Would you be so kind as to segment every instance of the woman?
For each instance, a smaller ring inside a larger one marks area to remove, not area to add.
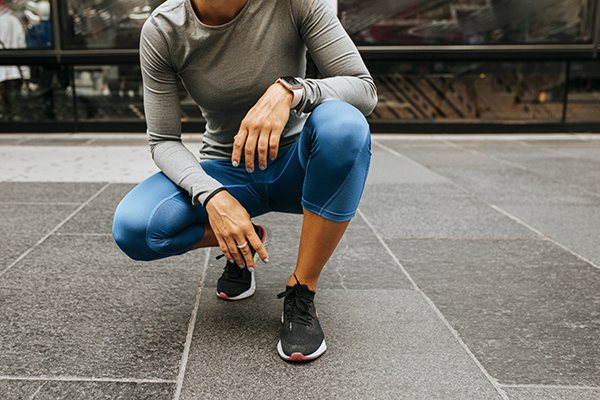
[[[250,218],[272,211],[303,213],[303,222],[297,264],[284,293],[284,322],[277,351],[285,360],[300,361],[317,358],[327,349],[314,306],[314,297],[321,270],[333,252],[355,212],[364,187],[370,160],[370,134],[365,118],[377,104],[375,86],[355,47],[341,26],[328,0],[169,0],[155,10],[142,29],[140,55],[144,85],[144,99],[150,145],[153,157],[161,172],[145,180],[127,195],[116,210],[113,231],[116,242],[127,255],[138,260],[151,260],[181,254],[196,248],[219,246],[227,260],[223,274],[217,283],[217,293],[222,299],[237,300],[253,295],[255,260],[269,261],[264,245],[267,230],[251,223]],[[190,95],[199,106],[207,122],[199,162],[182,144],[177,77],[181,79]],[[324,79],[304,79],[307,49]]]

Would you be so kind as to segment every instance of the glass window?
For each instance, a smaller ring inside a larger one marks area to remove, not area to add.
[[[600,121],[600,62],[573,62],[571,66],[567,112],[567,120],[571,122],[576,121]]]
[[[482,120],[489,121],[522,120],[556,121],[562,118],[563,108],[565,63],[561,62],[417,62],[410,63],[396,62],[380,62],[367,64],[377,84],[379,100],[377,106],[370,118],[388,120],[433,120],[443,122],[449,121]]]
[[[14,0],[0,0],[0,49],[14,49],[31,48],[38,49],[53,48],[53,43],[51,17],[51,6],[48,0],[30,0],[26,2]]]
[[[139,64],[124,64],[122,65],[87,66],[76,66],[74,72],[77,109],[77,117],[79,121],[136,121],[145,120],[143,101],[143,89],[142,78]],[[179,90],[181,105],[181,121],[202,121],[202,117],[198,107],[191,99],[180,81]]]
[[[74,121],[73,108],[72,86],[70,80],[70,67],[64,66],[44,66],[30,65],[28,66],[20,66],[22,76],[15,79],[8,79],[0,81],[0,120],[15,122],[63,121]],[[0,66],[0,76],[3,68],[13,68],[5,66]]]
[[[65,49],[123,49],[127,48],[132,49],[138,48],[141,27],[154,9],[165,0],[66,0],[66,13],[63,17],[63,41]]]
[[[408,0],[339,0],[339,16],[345,28],[358,45],[372,45],[477,44],[574,43],[592,43],[592,38],[596,1],[592,0]]]

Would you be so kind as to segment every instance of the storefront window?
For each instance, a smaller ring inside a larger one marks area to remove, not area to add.
[[[375,110],[370,118],[386,120],[426,120],[440,122],[447,122],[471,120],[492,121],[520,120],[525,121],[558,121],[562,116],[563,110],[565,62],[478,62],[474,63],[458,62],[434,62],[420,63],[380,62],[382,63],[368,63],[377,85],[379,101]]]
[[[568,98],[567,119],[570,122],[575,122],[586,121],[595,122],[600,121],[600,63],[596,62],[572,62],[571,67]]]
[[[66,14],[64,18],[63,41],[65,49],[134,49],[138,48],[141,27],[150,14],[164,0],[66,0]]]
[[[64,66],[55,66],[23,65],[18,67],[23,75],[15,79],[8,79],[0,82],[0,121],[17,122],[74,121],[73,109],[73,88],[70,79],[70,67]],[[0,66],[0,75],[3,68],[12,68],[9,66]]]
[[[339,0],[339,16],[345,28],[358,45],[433,45],[456,44],[474,45],[491,44],[556,44],[593,43],[593,25],[597,2],[593,0],[408,0]]]
[[[76,66],[74,70],[77,111],[77,117],[79,121],[141,121],[145,120],[143,101],[143,90],[142,79],[139,64],[123,64],[121,65],[87,66]],[[181,121],[197,121],[202,119],[198,106],[192,101],[182,84],[180,82],[179,90],[181,105]]]
[[[7,0],[0,0],[0,51],[4,49],[47,49],[53,47],[52,27],[51,18],[51,6],[48,0],[31,0],[27,1]]]

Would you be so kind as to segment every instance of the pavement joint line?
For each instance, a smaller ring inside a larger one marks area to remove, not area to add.
[[[164,379],[122,378],[101,378],[89,377],[67,376],[42,376],[36,377],[6,376],[0,376],[0,380],[25,381],[41,381],[64,382],[96,382],[119,383],[146,383],[169,384],[175,384],[177,381]]]
[[[192,340],[196,322],[197,313],[199,308],[200,300],[210,260],[211,248],[206,248],[206,254],[200,281],[198,287],[194,307],[191,315],[187,333],[186,340],[180,366],[180,370],[176,382],[176,389],[173,400],[179,400],[181,393],[186,370]]]
[[[47,383],[47,381],[45,382],[43,382],[34,393],[30,396],[28,400],[33,400],[41,390]]]
[[[573,255],[579,259],[585,262],[598,269],[600,269],[600,266],[583,256],[547,235],[528,224],[524,221],[495,205],[485,202],[492,208],[525,227],[538,234],[543,236],[547,240],[560,247]]]
[[[460,190],[475,199],[487,205],[498,212],[511,219],[545,239],[565,250],[581,260],[600,270],[600,266],[566,246],[528,224],[524,221],[495,205],[490,203],[451,180],[432,170],[428,169],[423,165],[400,153],[377,142],[372,142],[374,143],[383,149],[415,164],[443,178]]]
[[[12,263],[2,271],[0,273],[0,278],[15,265],[23,259],[32,251],[40,245],[49,237],[53,234],[65,224],[74,216],[85,207],[89,204],[105,190],[112,183],[107,183],[95,193],[87,200],[83,203],[56,226],[50,231],[45,235],[37,242],[23,253]]]
[[[460,337],[458,333],[446,319],[441,312],[429,297],[424,293],[406,270],[399,260],[387,245],[383,239],[375,229],[374,227],[359,208],[357,212],[369,227],[390,256],[394,261],[402,272],[412,284],[417,292],[422,296],[429,306],[452,334],[463,349],[482,373],[504,400],[510,400],[504,390],[500,386],[497,380],[491,376],[479,361]]]
[[[468,148],[465,148],[454,143],[453,142],[444,140],[443,142],[455,148],[501,163],[521,170],[541,177],[545,179],[549,179],[550,181],[575,188],[593,196],[600,197],[599,193],[589,190],[576,184],[555,179],[538,173],[518,164],[480,151]]]
[[[546,389],[555,390],[559,389],[574,390],[600,390],[600,387],[588,386],[564,385],[552,385],[530,384],[500,384],[501,387],[508,388],[513,388],[536,389]]]

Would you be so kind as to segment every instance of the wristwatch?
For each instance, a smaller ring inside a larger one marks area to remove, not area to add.
[[[291,76],[286,76],[278,79],[277,82],[281,84],[293,94],[293,99],[291,105],[291,109],[293,109],[299,105],[301,101],[303,96],[304,88],[302,84],[295,78]]]

